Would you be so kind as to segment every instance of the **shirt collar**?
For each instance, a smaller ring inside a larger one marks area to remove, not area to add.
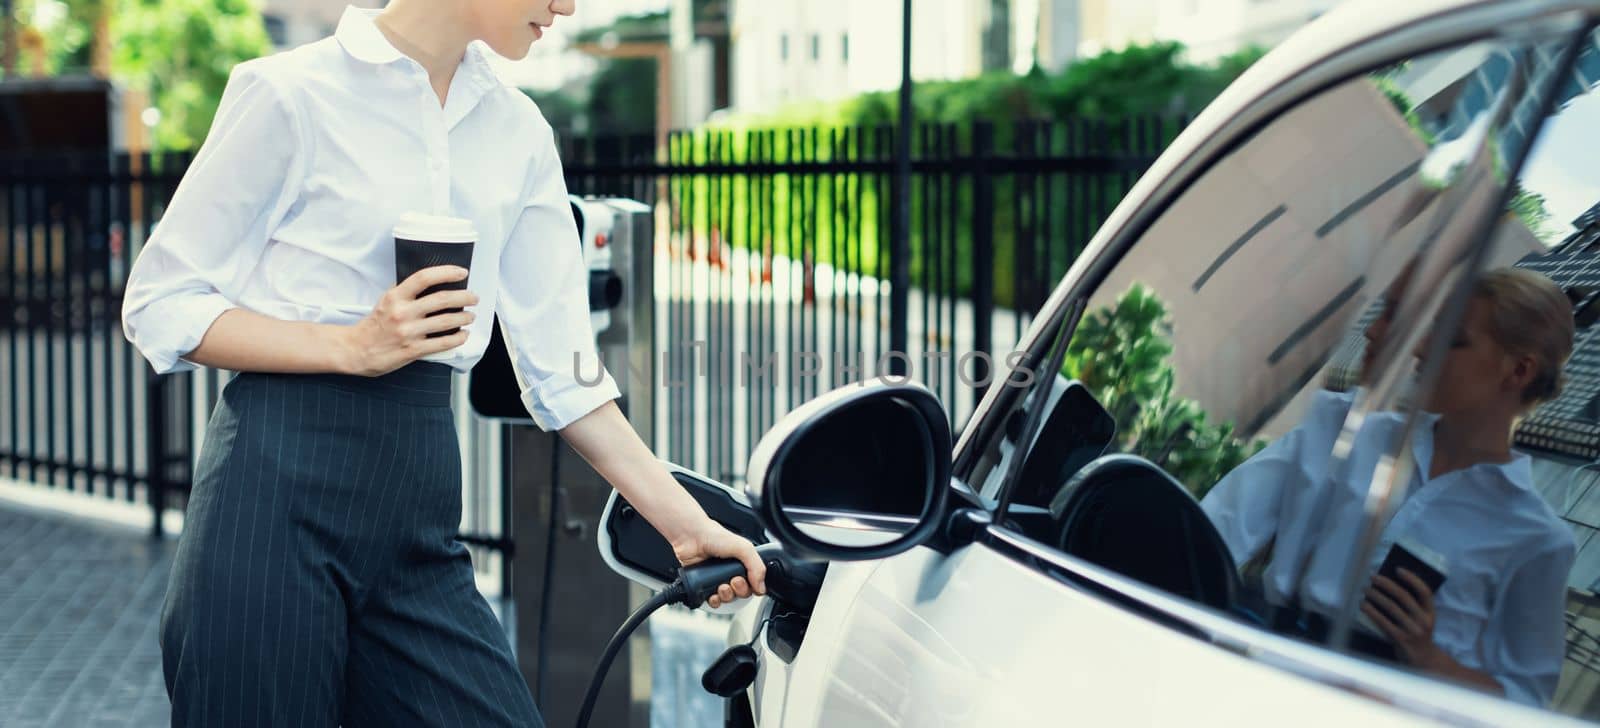
[[[482,41],[475,41],[468,45],[460,70],[466,71],[479,89],[486,92],[503,85],[499,77],[494,71],[489,60],[490,52]]]
[[[349,6],[343,14],[334,35],[342,47],[352,56],[359,60],[376,65],[391,63],[403,57],[402,53],[391,44],[374,23],[374,18],[382,11],[377,9],[367,9]]]
[[[390,43],[373,21],[382,10],[347,6],[336,29],[335,36],[341,46],[353,57],[364,62],[376,65],[388,64],[405,58],[404,54]],[[466,72],[468,79],[483,92],[500,85],[500,81],[490,65],[484,45],[481,41],[473,41],[467,48],[458,72]]]

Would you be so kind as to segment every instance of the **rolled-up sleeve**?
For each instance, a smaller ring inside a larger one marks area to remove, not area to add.
[[[1252,558],[1277,535],[1285,487],[1299,472],[1298,461],[1301,432],[1296,430],[1281,438],[1234,469],[1206,494],[1200,504],[1235,558],[1235,566],[1241,566]]]
[[[1514,571],[1502,584],[1485,629],[1481,650],[1483,669],[1502,685],[1509,700],[1533,706],[1545,707],[1555,694],[1566,650],[1565,604],[1568,574],[1575,559],[1575,544],[1567,537],[1535,554]]]
[[[1200,504],[1230,549],[1239,567],[1256,556],[1276,538],[1278,548],[1300,549],[1306,536],[1305,528],[1316,526],[1322,516],[1316,498],[1332,444],[1355,395],[1319,391],[1301,424],[1226,475],[1203,499]]]
[[[124,295],[122,319],[125,335],[160,375],[196,368],[183,357],[197,348],[208,329],[222,313],[236,306],[237,296],[262,253],[272,232],[292,206],[305,165],[304,135],[287,94],[278,90],[257,60],[235,66],[206,139],[184,175],[164,213],[131,268]]]
[[[599,360],[589,313],[587,273],[552,131],[542,118],[539,125],[541,151],[532,173],[526,203],[502,253],[496,309],[524,403],[536,424],[546,431],[559,430],[620,395],[616,383]]]

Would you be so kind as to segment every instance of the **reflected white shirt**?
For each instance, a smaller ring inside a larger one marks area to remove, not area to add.
[[[1480,464],[1430,479],[1434,418],[1418,425],[1411,441],[1414,462],[1411,486],[1366,566],[1366,584],[1395,541],[1410,538],[1447,558],[1447,578],[1436,597],[1435,642],[1457,662],[1495,677],[1512,700],[1544,706],[1555,692],[1565,652],[1564,608],[1567,578],[1577,551],[1571,532],[1533,487],[1530,459],[1519,452],[1508,464]],[[1322,392],[1303,423],[1225,477],[1201,503],[1241,565],[1277,537],[1263,580],[1268,599],[1278,604],[1290,603],[1302,563],[1307,563],[1300,604],[1328,616],[1337,613],[1344,571],[1364,523],[1363,504],[1379,455],[1389,451],[1404,422],[1399,414],[1380,413],[1369,416],[1359,432],[1350,456],[1330,472],[1333,446],[1353,401],[1353,395]]]
[[[210,132],[130,272],[122,310],[125,334],[160,374],[195,368],[181,357],[194,349],[217,317],[235,306],[283,319],[348,325],[362,319],[395,281],[392,228],[403,212],[414,211],[468,218],[478,227],[468,286],[481,298],[467,343],[436,360],[466,372],[485,351],[498,312],[526,407],[541,428],[559,429],[619,395],[615,382],[599,364],[589,317],[587,275],[552,130],[532,101],[494,76],[480,42],[468,47],[442,108],[423,68],[393,47],[372,22],[379,10],[347,9],[334,37],[234,67]]]

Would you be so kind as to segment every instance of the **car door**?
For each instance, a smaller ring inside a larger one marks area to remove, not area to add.
[[[1373,544],[1331,532],[1309,492],[1277,490],[1265,507],[1307,518],[1250,554],[1234,554],[1199,501],[1247,462],[1259,464],[1292,447],[1291,465],[1312,481],[1338,472],[1350,482],[1379,483],[1408,445],[1396,437],[1354,455],[1342,437],[1365,416],[1401,411],[1421,321],[1449,317],[1449,292],[1463,290],[1476,272],[1546,251],[1532,213],[1505,210],[1512,180],[1588,32],[1594,5],[1536,3],[1439,3],[1386,24],[1364,21],[1356,8],[1331,14],[1319,34],[1302,36],[1267,57],[1199,119],[1128,197],[1034,321],[1018,368],[992,386],[956,448],[954,533],[967,534],[878,562],[833,565],[798,660],[766,668],[754,696],[762,726],[976,726],[1068,723],[1195,724],[1292,720],[1299,723],[1397,725],[1425,721],[1519,723],[1549,716],[1350,652],[1347,634],[1318,640],[1272,627],[1271,576],[1296,588],[1294,570],[1317,558],[1364,564]],[[1027,465],[1084,444],[1042,437],[1053,418],[1092,418],[1102,413],[1060,410],[1065,380],[1081,381],[1117,425],[1107,455],[1073,472]],[[1404,342],[1365,358],[1362,335],[1390,284],[1407,270],[1424,270],[1431,285],[1408,298]],[[1045,472],[1061,482],[1018,486],[1024,472]]]

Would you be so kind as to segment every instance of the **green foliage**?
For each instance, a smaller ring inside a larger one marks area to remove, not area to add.
[[[1205,67],[1185,64],[1175,43],[1133,47],[1079,61],[1053,76],[1038,69],[1022,76],[1000,71],[960,81],[918,83],[914,94],[915,116],[919,124],[948,126],[943,152],[917,156],[934,160],[971,155],[978,140],[977,122],[989,123],[985,146],[995,158],[1086,155],[1152,159],[1181,131],[1186,117],[1204,106],[1263,52],[1252,48]],[[918,287],[952,288],[957,295],[968,295],[974,283],[973,256],[977,207],[985,206],[992,217],[993,289],[997,306],[1018,306],[1015,272],[1020,265],[1049,281],[1060,274],[1127,191],[1134,175],[1082,172],[1057,177],[1047,188],[1039,179],[1000,174],[992,178],[992,197],[980,198],[972,179],[917,176],[912,189],[911,280]],[[836,265],[846,271],[878,276],[888,232],[889,188],[873,177],[853,175],[837,193],[823,184],[812,197],[807,177],[779,175],[774,184],[778,209],[759,211],[777,218],[769,239],[746,241],[734,236],[729,242]],[[896,92],[862,94],[836,103],[809,103],[766,114],[733,115],[677,140],[669,158],[680,164],[740,163],[750,158],[750,137],[769,134],[777,143],[762,150],[761,161],[778,162],[856,159],[830,150],[830,135],[892,129],[898,120]],[[722,195],[709,195],[711,180],[692,181],[693,210],[685,211],[701,239],[719,238],[717,220],[744,220],[746,181],[734,180]],[[1050,209],[1050,227],[1033,231],[1036,244],[1050,247],[1051,266],[1044,269],[1018,249],[1016,214],[1032,215],[1035,208]],[[1052,121],[1035,139],[1019,139],[1028,120]],[[844,201],[860,219],[861,231],[839,219],[837,202]],[[868,146],[865,160],[889,159],[892,149]],[[792,191],[816,203],[815,207],[784,205]],[[941,220],[938,241],[925,238],[928,220]],[[804,140],[814,129],[823,148],[814,154]],[[948,263],[934,263],[930,253],[954,249]],[[1034,185],[1028,204],[1014,204],[1026,184]],[[861,251],[848,257],[835,250],[834,231],[843,239],[842,251]],[[913,139],[913,150],[923,149],[923,135]],[[1151,125],[1135,132],[1134,121]],[[705,149],[720,149],[713,159]]]
[[[657,62],[652,59],[618,59],[607,61],[591,83],[586,111],[591,132],[608,133],[654,130],[657,122]]]
[[[45,42],[45,74],[50,75],[85,72],[89,65],[94,24],[103,4],[114,0],[16,0],[13,10],[13,18],[19,25],[19,39],[26,28],[38,32]],[[19,70],[27,70],[28,60],[19,56]],[[0,44],[5,39],[0,32]]]
[[[613,34],[620,41],[664,41],[670,37],[670,15],[665,11],[621,16],[610,25],[588,28],[578,33],[573,40],[578,43],[591,43],[600,42],[607,36]],[[691,0],[691,13],[697,23],[727,20],[729,0]]]
[[[1132,421],[1147,402],[1154,401],[1172,388],[1172,371],[1165,365],[1173,350],[1165,305],[1148,288],[1136,284],[1120,298],[1114,307],[1098,309],[1084,317],[1069,345],[1063,365],[1063,373],[1070,378],[1082,381],[1119,423]]]
[[[1551,226],[1551,215],[1546,206],[1546,199],[1542,194],[1529,191],[1519,184],[1515,187],[1513,196],[1508,205],[1508,210],[1518,217],[1540,241],[1552,242],[1560,233]]]
[[[1083,383],[1119,424],[1119,449],[1153,460],[1186,485],[1197,498],[1202,497],[1214,484],[1264,445],[1236,438],[1231,423],[1209,423],[1199,404],[1174,394],[1174,372],[1169,362],[1173,350],[1167,306],[1149,288],[1135,283],[1112,307],[1103,307],[1083,317],[1068,347],[1061,373]]]
[[[612,35],[619,39],[660,41],[669,37],[669,16],[666,11],[622,16],[609,25],[586,28],[575,35],[574,43],[597,43]]]
[[[976,120],[1007,122],[1023,119],[1080,117],[1110,119],[1156,114],[1181,115],[1197,113],[1265,52],[1255,46],[1223,58],[1209,66],[1188,65],[1181,60],[1183,46],[1173,43],[1156,43],[1107,52],[1075,62],[1054,75],[1036,68],[1025,76],[1000,71],[965,80],[917,83],[914,97],[915,117],[921,122],[966,123]],[[830,104],[805,103],[785,108],[773,114],[748,115],[730,123],[739,127],[827,124],[852,125],[888,125],[897,122],[898,91],[885,91],[865,94]]]
[[[1438,134],[1421,120],[1415,109],[1417,105],[1395,82],[1395,78],[1409,66],[1409,61],[1370,75],[1378,90],[1385,95],[1404,118],[1413,132],[1430,148],[1439,143]],[[1519,182],[1514,185],[1513,195],[1507,206],[1507,210],[1521,220],[1535,237],[1547,243],[1552,243],[1561,233],[1550,225],[1551,216],[1547,209],[1545,197],[1541,194],[1526,190]],[[1495,171],[1498,180],[1504,182],[1506,174],[1502,157],[1498,150],[1500,142],[1499,138],[1492,138],[1488,141],[1495,149]]]
[[[657,121],[657,68],[655,60],[647,58],[621,58],[601,61],[599,70],[588,83],[571,85],[554,91],[539,92],[523,89],[524,93],[537,103],[547,120],[561,135],[600,136],[654,131]]]
[[[252,0],[121,0],[114,24],[115,49],[114,72],[126,82],[148,89],[155,107],[161,112],[161,121],[156,128],[155,146],[161,149],[193,149],[201,143],[209,128],[234,65],[269,53],[270,43],[257,4]]]
[[[1145,46],[1133,46],[1117,52],[1107,53],[1072,64],[1046,85],[1044,101],[1047,107],[1059,114],[1099,116],[1160,112],[1182,112],[1190,102],[1188,95],[1199,70],[1182,66],[1178,60],[1183,47],[1174,43],[1158,43]]]

